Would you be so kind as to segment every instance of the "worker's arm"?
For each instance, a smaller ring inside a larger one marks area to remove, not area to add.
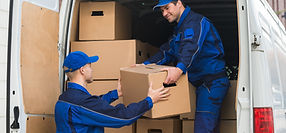
[[[153,56],[151,57],[147,60],[142,63],[145,64],[145,65],[154,63],[158,65],[165,65],[170,63],[171,61],[171,57],[169,53],[167,52],[170,50],[169,43],[168,42],[164,43],[160,48],[160,51]]]
[[[118,99],[118,94],[117,90],[114,90],[110,91],[107,93],[103,95],[98,96],[102,98],[100,99],[102,99],[108,102],[108,103],[112,103],[114,101]]]
[[[109,92],[105,94],[100,96],[103,100],[105,100],[109,103],[111,103],[116,100],[123,95],[122,93],[120,79],[118,81],[118,86],[116,90],[109,91]]]
[[[104,100],[97,96],[88,96],[81,101],[77,103],[73,103],[71,107],[70,108],[71,112],[74,114],[72,119],[74,123],[79,123],[92,126],[111,127],[117,128],[120,127],[131,124],[147,111],[153,107],[153,103],[157,102],[161,100],[166,100],[166,99],[169,95],[168,91],[170,90],[162,87],[158,89],[154,90],[150,87],[153,85],[150,85],[148,96],[143,100],[137,103],[133,103],[127,106],[127,107],[122,104],[119,104],[115,106],[111,106],[106,100]]]

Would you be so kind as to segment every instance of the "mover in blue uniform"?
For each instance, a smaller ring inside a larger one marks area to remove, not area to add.
[[[67,86],[67,90],[62,94],[60,95],[55,107],[55,118],[57,129],[57,133],[104,133],[104,127],[109,127],[118,128],[127,125],[129,125],[136,121],[140,116],[153,107],[153,103],[155,103],[161,100],[167,100],[167,98],[170,94],[168,93],[169,89],[165,89],[162,87],[153,91],[150,84],[148,95],[145,99],[137,103],[133,103],[125,107],[122,103],[115,106],[111,106],[110,104],[117,99],[122,95],[120,82],[118,82],[118,88],[105,94],[100,96],[92,95],[86,90],[86,84],[92,82],[92,74],[91,63],[96,62],[99,57],[97,56],[88,57],[85,53],[79,51],[75,51],[70,53],[65,59],[63,64],[65,72],[68,77],[70,81]]]
[[[195,133],[211,133],[218,132],[220,108],[223,100],[229,87],[229,81],[226,75],[225,69],[224,52],[222,42],[218,33],[212,23],[205,17],[194,12],[180,0],[159,0],[159,3],[152,9],[160,9],[164,18],[166,19],[171,23],[177,23],[172,36],[167,43],[163,44],[160,48],[161,51],[143,63],[146,64],[155,63],[158,65],[166,65],[170,63],[174,63],[176,67],[165,69],[169,73],[164,83],[175,83],[182,74],[188,73],[188,79],[196,88],[196,95],[197,97],[196,102],[195,125]]]

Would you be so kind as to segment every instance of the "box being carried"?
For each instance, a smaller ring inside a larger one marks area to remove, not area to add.
[[[124,99],[123,100],[124,104],[127,105],[131,103],[138,102],[143,99],[147,97],[149,87],[149,83],[152,82],[152,88],[157,89],[163,86],[163,83],[167,76],[167,72],[160,69],[171,66],[151,65],[143,65],[137,67],[121,68],[120,71],[121,79],[121,83],[123,94]],[[170,87],[170,94],[167,101],[161,101],[154,104],[153,108],[149,111],[145,113],[146,117],[154,118],[158,118],[177,115],[188,112],[191,112],[189,89],[187,75],[183,74],[176,83],[175,86]]]

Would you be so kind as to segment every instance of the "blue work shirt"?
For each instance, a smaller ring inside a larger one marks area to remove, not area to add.
[[[99,96],[93,95],[93,96],[82,86],[78,84],[69,82],[67,91],[60,95],[55,107],[55,118],[57,129],[57,133],[104,133],[104,127],[120,128],[120,127],[132,124],[134,122],[142,115],[147,111],[153,107],[152,98],[148,97],[141,101],[137,103],[133,103],[125,107],[122,103],[115,106],[109,104],[118,99],[118,95],[117,90],[111,91],[104,95]]]
[[[176,27],[175,27],[173,36],[170,38],[169,42],[167,42],[160,47],[160,51],[155,55],[143,63],[146,64],[155,63],[158,65],[167,65],[172,62],[185,73],[188,73],[188,78],[190,82],[194,84],[198,81],[202,81],[208,77],[214,77],[213,75],[225,73],[225,62],[223,58],[224,52],[222,42],[218,33],[215,28],[206,17],[203,16],[194,12],[187,6],[182,15]]]

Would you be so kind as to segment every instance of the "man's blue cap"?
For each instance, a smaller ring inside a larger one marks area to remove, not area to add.
[[[71,52],[65,59],[63,65],[63,66],[68,68],[68,69],[64,71],[67,72],[72,72],[78,69],[87,64],[96,62],[97,60],[98,62],[99,57],[97,56],[92,56],[90,57],[83,52],[79,51],[74,51],[76,52]]]
[[[173,1],[177,1],[175,0],[159,0],[158,4],[153,7],[153,11],[154,10],[159,7],[164,6],[168,4]]]

